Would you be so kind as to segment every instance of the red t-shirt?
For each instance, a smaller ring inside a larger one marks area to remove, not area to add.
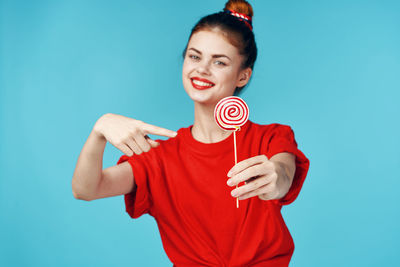
[[[280,152],[290,152],[296,156],[296,171],[292,185],[286,196],[281,199],[265,201],[257,197],[239,200],[239,208],[236,207],[236,199],[229,193],[235,188],[227,185],[227,172],[234,166],[234,153],[233,134],[220,142],[207,144],[195,140],[191,134],[191,126],[179,129],[177,137],[166,140],[158,140],[161,144],[148,152],[130,157],[122,155],[117,164],[128,160],[133,169],[134,179],[137,186],[133,192],[125,195],[126,212],[133,218],[137,218],[146,213],[154,217],[158,225],[163,246],[169,259],[176,267],[200,266],[288,266],[294,250],[294,243],[281,214],[281,207],[294,201],[299,193],[309,168],[309,161],[297,147],[292,129],[288,126],[279,124],[261,125],[249,121],[236,133],[238,162],[264,153],[269,158]]]

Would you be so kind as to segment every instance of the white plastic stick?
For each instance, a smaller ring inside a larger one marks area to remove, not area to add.
[[[235,166],[237,163],[237,155],[236,140],[236,131],[240,129],[241,128],[239,128],[235,130],[234,133],[234,148],[235,162]],[[239,207],[239,199],[237,196],[236,201],[236,205],[238,209]],[[238,185],[236,185],[236,188],[238,188]]]

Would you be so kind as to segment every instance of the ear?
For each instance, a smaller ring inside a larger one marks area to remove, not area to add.
[[[244,69],[239,72],[238,80],[236,86],[238,87],[242,87],[246,85],[250,79],[250,78],[252,74],[252,70],[249,66],[248,68]]]

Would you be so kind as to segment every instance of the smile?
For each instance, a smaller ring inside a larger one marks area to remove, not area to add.
[[[202,90],[208,89],[214,86],[215,84],[208,80],[196,77],[192,78],[191,77],[191,81],[192,85],[195,89]]]

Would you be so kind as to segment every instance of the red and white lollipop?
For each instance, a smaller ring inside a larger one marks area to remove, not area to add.
[[[242,126],[247,122],[249,115],[249,109],[247,105],[244,100],[239,97],[234,96],[230,96],[224,98],[219,101],[215,107],[214,113],[215,119],[217,123],[222,129],[227,130],[239,130],[241,125]]]
[[[249,113],[249,109],[247,105],[244,100],[239,97],[234,96],[230,96],[224,98],[219,101],[215,107],[214,112],[215,121],[222,129],[227,130],[234,130],[234,144],[235,166],[237,163],[236,134],[236,131],[240,130],[240,127],[244,125],[248,121]],[[239,198],[236,199],[237,209],[239,206]],[[236,184],[236,189],[238,186]]]

